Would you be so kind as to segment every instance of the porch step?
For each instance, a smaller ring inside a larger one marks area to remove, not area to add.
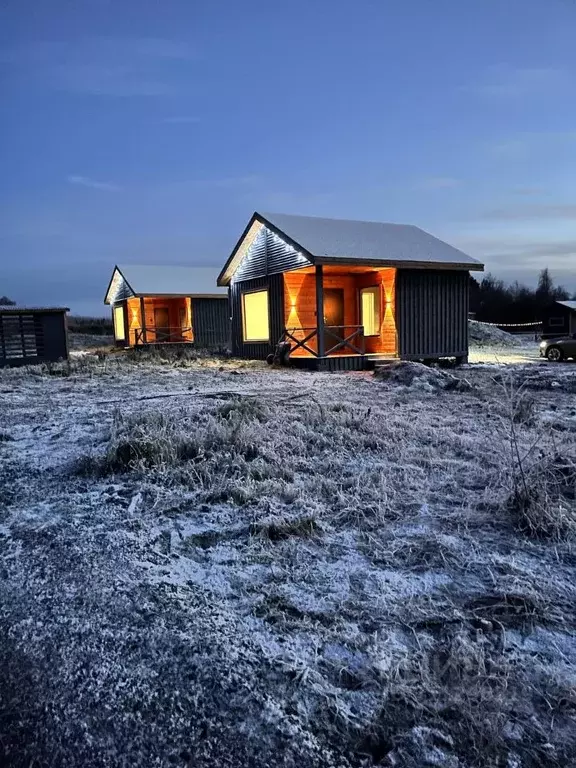
[[[378,367],[391,364],[399,361],[399,358],[394,356],[384,357],[385,356],[372,357],[370,358],[375,367]]]

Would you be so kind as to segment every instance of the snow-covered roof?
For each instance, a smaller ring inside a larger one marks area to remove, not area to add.
[[[452,246],[413,225],[312,217],[286,214],[263,213],[255,215],[290,238],[317,261],[380,262],[399,266],[417,263],[423,266],[456,266],[482,270],[483,264]]]
[[[228,289],[219,287],[216,283],[219,270],[211,267],[199,267],[152,265],[141,265],[125,264],[116,266],[105,298],[105,304],[115,300],[111,293],[118,293],[118,282],[124,282],[127,295],[144,296],[180,296],[226,298]]]
[[[56,307],[52,306],[48,307],[15,305],[0,305],[0,314],[4,314],[11,313],[15,314],[26,313],[63,313],[71,311],[66,307]]]
[[[558,301],[557,303],[566,307],[572,310],[576,311],[576,300],[567,300],[565,301]]]

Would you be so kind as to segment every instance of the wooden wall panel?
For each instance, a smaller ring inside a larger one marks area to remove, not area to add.
[[[191,341],[192,339],[190,332],[183,334],[181,331],[182,327],[191,327],[190,299],[183,297],[172,298],[154,297],[146,297],[144,300],[144,325],[146,328],[146,339],[147,343],[155,343],[166,339],[160,334],[156,335],[155,328],[155,309],[167,309],[169,314],[170,336],[170,341]],[[184,310],[184,319],[182,322],[180,311]]]
[[[395,287],[396,271],[393,267],[377,271],[347,274],[332,274],[328,271],[324,275],[324,288],[344,288],[345,314],[344,321],[349,330],[346,335],[352,332],[353,326],[360,325],[359,294],[361,287],[380,286],[381,323],[380,334],[376,337],[366,337],[366,353],[395,355],[397,351],[397,334],[395,318]],[[284,274],[284,309],[287,328],[316,327],[316,308],[315,277],[313,273],[300,271],[292,271]],[[306,356],[305,350],[299,349],[293,354],[300,356]],[[315,338],[308,344],[312,349],[317,350]],[[305,332],[293,333],[296,338],[304,338]]]
[[[315,277],[314,273],[295,271],[284,273],[284,314],[286,321],[286,328],[315,328],[317,323]],[[325,289],[340,288],[344,290],[344,322],[347,327],[343,332],[346,337],[353,331],[353,327],[359,324],[358,317],[358,294],[355,276],[325,273],[323,277],[323,284]],[[299,331],[292,334],[298,339],[303,339],[310,331]],[[312,350],[317,351],[317,341],[316,337],[307,344]],[[293,354],[297,356],[305,356],[309,353],[299,347]],[[343,350],[342,354],[346,354],[348,350]]]
[[[142,328],[141,308],[140,303],[140,298],[133,297],[126,300],[127,310],[127,322],[126,343],[130,346],[136,345],[136,331]]]
[[[395,316],[395,290],[396,268],[387,268],[382,270],[355,275],[358,292],[363,288],[374,286],[380,286],[380,300],[381,318],[380,335],[366,338],[366,353],[394,355],[397,351],[397,334]]]

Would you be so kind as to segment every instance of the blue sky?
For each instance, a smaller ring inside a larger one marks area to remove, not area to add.
[[[540,267],[548,265],[559,281],[576,291],[576,0],[244,0],[50,0],[3,0],[0,17],[0,290],[23,303],[62,303],[82,313],[106,313],[101,301],[115,262],[222,265],[254,209],[418,224],[485,262],[488,269],[505,279],[533,283]]]

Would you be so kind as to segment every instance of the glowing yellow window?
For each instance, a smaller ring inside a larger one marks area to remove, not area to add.
[[[243,309],[243,338],[245,342],[264,341],[269,341],[270,336],[269,327],[268,300],[268,290],[245,293],[242,295]]]
[[[380,331],[380,291],[379,287],[370,287],[361,290],[361,324],[364,328],[364,335],[369,336],[378,335]]]
[[[120,341],[125,340],[124,312],[123,306],[119,306],[114,308],[114,324],[115,338]]]

